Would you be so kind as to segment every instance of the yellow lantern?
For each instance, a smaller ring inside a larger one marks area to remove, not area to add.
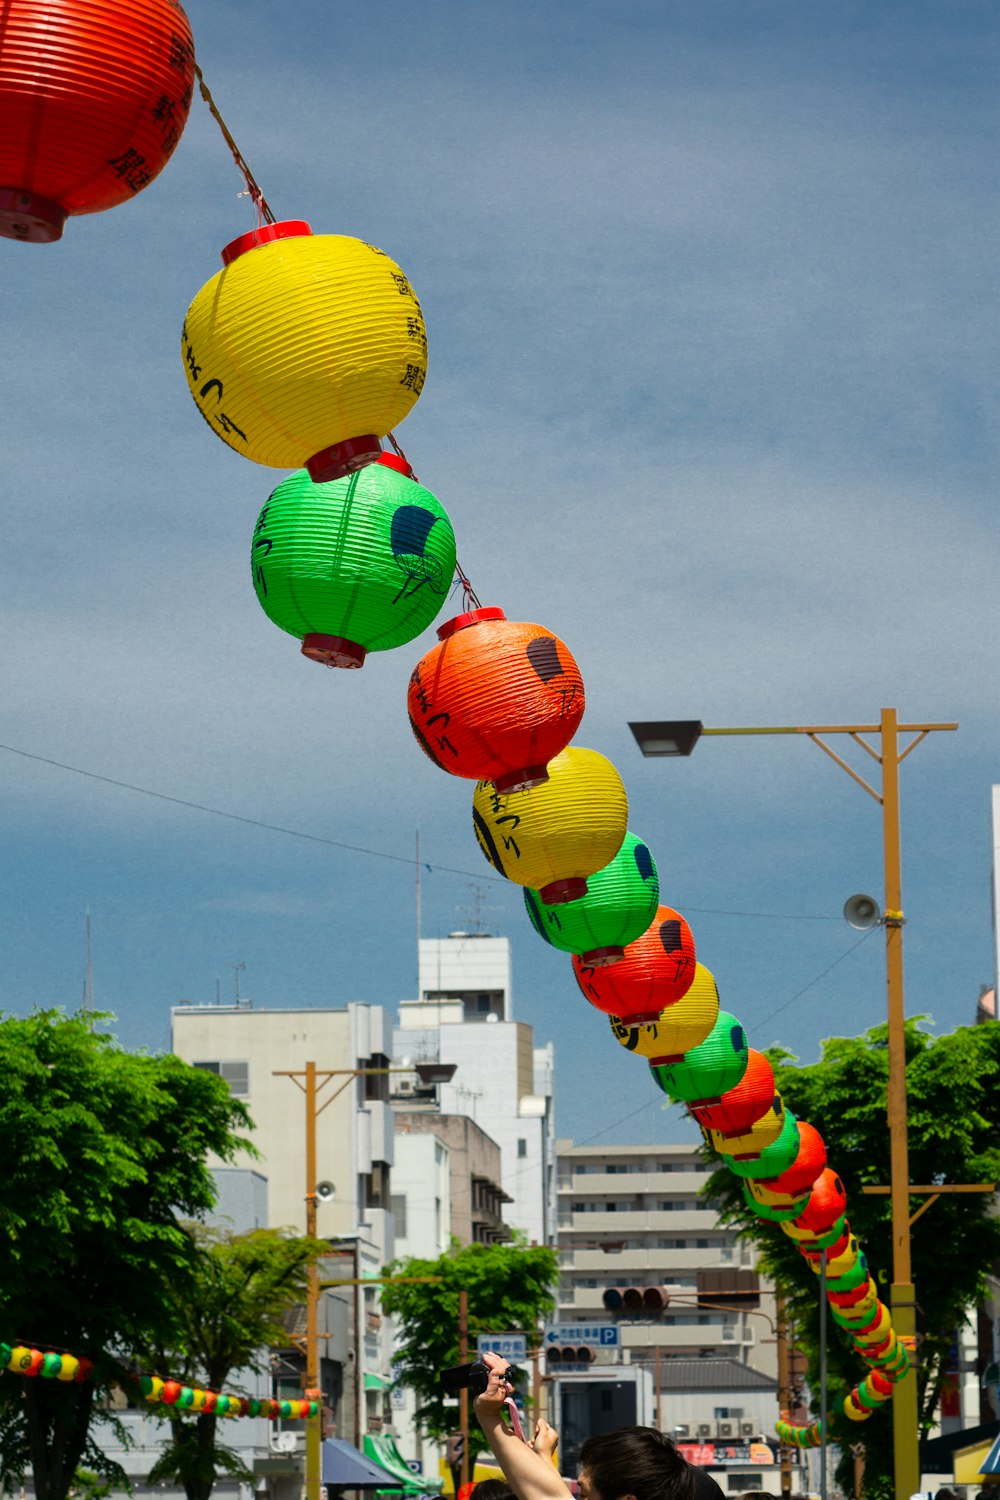
[[[501,795],[490,780],[478,782],[473,795],[473,819],[477,840],[486,859],[498,872],[517,884],[535,890],[543,904],[552,905],[579,899],[587,894],[587,876],[603,869],[618,854],[627,830],[628,801],[621,778],[612,763],[596,751],[570,746],[548,762],[548,781],[528,789]]]
[[[222,252],[224,268],[200,290],[189,308],[182,334],[182,352],[189,389],[203,417],[225,443],[253,461],[275,468],[305,468],[316,483],[337,479],[376,460],[380,451],[379,439],[405,417],[420,395],[426,372],[426,336],[420,304],[404,273],[382,250],[355,238],[315,234],[303,220],[266,225],[232,242]]]
[[[643,1024],[630,1023],[615,1016],[610,1017],[613,1034],[628,1050],[647,1059],[651,1066],[675,1063],[685,1054],[705,1040],[714,1027],[719,1013],[719,996],[714,976],[701,963],[696,963],[692,983],[682,997],[665,1007],[656,1021]]]
[[[757,1157],[765,1147],[777,1141],[785,1127],[785,1113],[780,1094],[776,1094],[774,1103],[761,1118],[753,1123],[748,1131],[741,1135],[727,1137],[712,1128],[708,1132],[713,1149],[721,1155],[747,1160]]]
[[[72,1382],[76,1378],[80,1362],[76,1356],[65,1352],[61,1357],[61,1366],[56,1378],[64,1382]]]

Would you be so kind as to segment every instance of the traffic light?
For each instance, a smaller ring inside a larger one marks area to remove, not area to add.
[[[661,1313],[669,1303],[669,1294],[666,1288],[659,1286],[650,1286],[642,1287],[631,1286],[609,1288],[604,1291],[602,1299],[605,1309],[612,1312],[635,1313]]]
[[[594,1361],[595,1356],[593,1348],[588,1346],[550,1346],[546,1351],[546,1361],[551,1366],[557,1366],[573,1364],[588,1364]]]

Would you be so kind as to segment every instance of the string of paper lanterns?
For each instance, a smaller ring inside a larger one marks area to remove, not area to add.
[[[145,1375],[134,1379],[139,1391],[148,1404],[199,1412],[213,1412],[233,1418],[250,1416],[270,1420],[315,1418],[319,1413],[319,1403],[314,1400],[279,1400],[268,1398],[253,1399],[230,1393],[224,1393],[162,1377]],[[27,1377],[40,1377],[80,1383],[92,1378],[94,1369],[93,1361],[64,1352],[45,1351],[26,1345],[0,1343],[0,1369]]]
[[[714,977],[697,959],[693,935],[681,914],[661,904],[656,867],[647,847],[627,830],[628,800],[617,769],[598,752],[573,745],[586,703],[580,670],[565,644],[542,626],[508,621],[501,608],[476,606],[439,628],[439,642],[413,669],[407,701],[412,731],[435,765],[475,783],[472,824],[483,855],[500,874],[523,887],[528,915],[541,938],[570,955],[577,983],[627,1049],[646,1059],[661,1090],[686,1105],[742,1186],[748,1206],[791,1236],[813,1270],[824,1273],[833,1316],[872,1369],[836,1408],[858,1422],[887,1400],[909,1364],[845,1217],[846,1196],[817,1132],[786,1110],[766,1059],[748,1047],[741,1023],[720,1008]],[[302,654],[330,666],[361,667],[367,653],[406,644],[431,624],[446,596],[457,561],[451,520],[402,458],[382,453],[382,443],[418,400],[427,374],[427,336],[419,301],[405,273],[383,250],[361,239],[316,233],[302,220],[275,221],[225,126],[221,126],[258,208],[258,226],[225,246],[222,269],[194,296],[182,328],[182,355],[188,387],[203,419],[226,445],[263,466],[296,470],[277,486],[259,516],[251,544],[253,586],[268,618],[301,641]],[[62,0],[57,12],[35,0],[8,0],[0,43],[0,99],[6,123],[0,149],[0,235],[32,243],[59,239],[67,216],[108,209],[142,190],[164,166],[184,129],[197,72],[188,20],[177,0]],[[148,1404],[237,1416],[315,1417],[317,1402],[256,1400],[144,1375],[138,1385]],[[0,1368],[70,1382],[90,1378],[91,1363],[68,1354],[0,1344]],[[777,1424],[782,1441],[811,1447],[821,1442],[825,1415],[806,1427]]]

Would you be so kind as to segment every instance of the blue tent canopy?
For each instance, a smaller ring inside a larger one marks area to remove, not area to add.
[[[399,1479],[368,1458],[346,1441],[328,1438],[322,1442],[321,1480],[323,1485],[332,1488],[385,1490],[402,1488]]]

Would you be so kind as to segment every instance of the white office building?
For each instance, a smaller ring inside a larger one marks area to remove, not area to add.
[[[532,1026],[513,1020],[509,939],[476,933],[454,933],[443,939],[419,940],[419,1000],[402,1001],[392,1044],[395,1063],[433,1061],[456,1064],[454,1080],[440,1086],[439,1101],[441,1113],[470,1116],[501,1148],[501,1187],[511,1200],[504,1210],[505,1221],[535,1243],[553,1243],[555,1235],[554,1053],[551,1044],[535,1047]]]

